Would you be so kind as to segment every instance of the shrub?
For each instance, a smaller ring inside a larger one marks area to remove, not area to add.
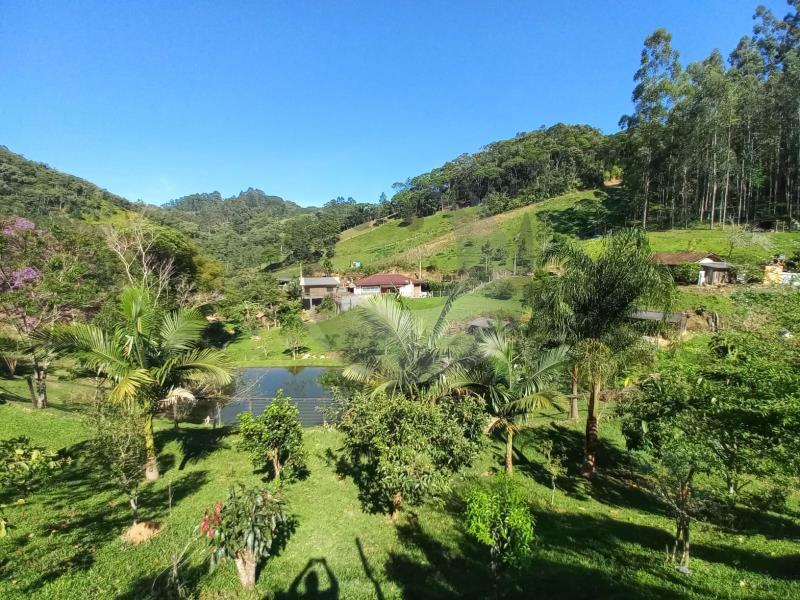
[[[530,555],[534,534],[533,520],[524,490],[512,476],[501,474],[487,485],[473,489],[467,497],[466,522],[466,530],[481,543],[489,548],[494,571],[502,567],[517,567]]]
[[[10,492],[27,494],[70,461],[65,455],[50,451],[45,448],[32,445],[30,439],[25,436],[0,441],[0,487]]]
[[[90,443],[91,452],[99,465],[108,471],[115,485],[127,498],[132,511],[133,523],[137,523],[139,505],[138,501],[140,485],[143,477],[147,460],[147,454],[144,430],[144,415],[139,411],[132,411],[114,403],[100,403],[96,411],[90,418],[90,428],[94,433]]]
[[[41,447],[33,446],[29,438],[24,436],[0,441],[0,491],[10,494],[27,494],[54,474],[71,461],[68,457],[62,454],[53,452]],[[11,526],[6,516],[0,511],[0,538],[7,536],[7,529]]]
[[[303,447],[303,429],[298,417],[298,408],[290,402],[290,398],[284,398],[280,389],[275,398],[257,418],[250,412],[240,413],[239,418],[239,428],[241,436],[240,448],[250,453],[253,465],[260,470],[271,470],[272,477],[279,485],[283,477],[293,479],[302,476],[306,473],[305,453]]]
[[[212,509],[207,511],[199,527],[199,532],[210,540],[211,551],[211,570],[215,569],[219,563],[227,559],[234,559],[242,586],[252,588],[255,584],[257,565],[284,547],[293,527],[292,522],[286,518],[283,510],[285,503],[267,491],[246,488],[241,483],[230,488],[226,502],[217,502]]]
[[[469,464],[484,441],[481,435],[486,418],[478,399],[464,399],[436,404],[416,401],[401,397],[388,398],[384,395],[360,395],[353,398],[339,425],[345,435],[344,447],[351,472],[360,491],[362,502],[373,511],[388,512],[393,518],[405,503],[415,504],[445,489],[448,475]]]
[[[687,285],[696,284],[698,280],[700,268],[698,264],[692,263],[685,263],[673,266],[669,269],[676,283]]]
[[[484,287],[484,295],[487,297],[500,300],[507,300],[513,297],[515,290],[514,286],[510,280],[498,280]]]

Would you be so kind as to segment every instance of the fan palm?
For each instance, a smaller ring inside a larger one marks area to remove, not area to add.
[[[567,351],[564,346],[545,351],[535,360],[526,360],[517,349],[514,340],[501,331],[492,330],[484,335],[479,345],[479,351],[486,361],[474,371],[473,385],[486,399],[491,419],[487,429],[489,434],[500,434],[506,438],[505,459],[506,473],[513,474],[513,445],[514,435],[531,424],[534,414],[539,411],[555,407],[560,394],[549,386],[550,378],[564,363]]]
[[[126,403],[137,403],[144,408],[146,416],[144,428],[147,452],[146,478],[153,480],[159,477],[153,434],[153,415],[159,406],[194,399],[191,388],[202,384],[225,385],[232,381],[232,370],[224,353],[216,349],[202,348],[199,343],[206,323],[195,309],[181,309],[164,313],[152,302],[148,292],[141,288],[126,288],[120,296],[120,307],[123,320],[109,332],[91,324],[79,324],[54,330],[50,335],[51,343],[62,353],[74,357],[83,367],[112,382],[109,400]]]
[[[459,293],[457,290],[448,297],[434,325],[429,331],[420,318],[397,298],[389,295],[377,295],[357,309],[375,337],[384,341],[386,348],[384,352],[361,363],[351,365],[344,369],[343,374],[349,380],[366,385],[374,394],[401,395],[416,399],[425,398],[434,399],[443,395],[452,388],[451,383],[461,372],[462,361],[444,345],[448,323],[446,317]]]

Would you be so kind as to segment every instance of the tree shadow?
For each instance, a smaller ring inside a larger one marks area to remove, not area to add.
[[[201,579],[208,571],[208,565],[203,563],[188,565],[179,561],[176,569],[171,565],[162,571],[153,573],[138,578],[131,583],[128,590],[117,596],[116,600],[142,600],[146,599],[159,600],[173,600],[177,598],[195,598],[197,588]]]
[[[567,476],[558,478],[556,486],[569,496],[581,500],[586,500],[590,497],[606,505],[622,507],[630,507],[653,512],[662,512],[661,505],[649,494],[640,488],[630,474],[635,472],[635,463],[628,453],[621,450],[603,438],[599,439],[598,472],[594,478],[587,480],[580,476],[580,466],[583,460],[583,433],[551,421],[548,426],[538,427],[525,430],[517,436],[519,440],[518,448],[539,449],[547,442],[552,443],[553,455],[565,457]],[[542,465],[530,459],[518,449],[517,453],[519,470],[526,473],[543,486],[550,487],[551,483],[550,477]]]
[[[777,579],[800,580],[800,554],[778,557],[726,545],[713,546],[695,543],[692,547],[692,556],[710,562],[720,563],[729,566],[733,566],[739,569],[761,574]]]
[[[216,321],[209,324],[203,333],[202,341],[206,346],[221,349],[238,340],[241,336],[241,332],[237,329],[232,332],[227,330],[223,323]]]
[[[385,568],[388,577],[400,587],[404,598],[414,599],[419,598],[439,599],[444,598],[486,598],[493,597],[492,573],[489,567],[488,553],[460,531],[454,545],[447,545],[426,531],[415,516],[411,515],[408,523],[396,527],[401,549],[390,552]]]
[[[173,441],[177,442],[180,447],[182,458],[177,470],[184,470],[187,465],[204,460],[215,451],[230,448],[223,440],[231,433],[231,427],[210,428],[190,428],[162,430],[156,433],[157,446],[161,448]]]

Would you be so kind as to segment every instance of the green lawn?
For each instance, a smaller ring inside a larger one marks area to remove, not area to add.
[[[306,324],[305,350],[294,361],[288,352],[280,328],[260,329],[255,336],[243,335],[227,346],[226,351],[237,367],[256,367],[312,365],[317,366],[342,366],[342,360],[337,353],[348,330],[358,326],[358,310],[346,312],[325,320]],[[515,297],[508,300],[498,300],[487,297],[480,291],[462,296],[455,301],[448,318],[451,323],[462,323],[478,316],[503,317],[519,317],[525,312],[520,299],[525,279],[521,277],[510,278],[516,289]],[[445,301],[445,296],[404,300],[406,304],[420,316],[427,327],[433,326]]]
[[[65,447],[77,458],[62,476],[26,498],[26,504],[5,509],[17,527],[0,545],[0,598],[19,599],[147,598],[156,577],[160,583],[172,557],[189,548],[182,578],[195,598],[308,598],[303,587],[310,569],[317,573],[322,591],[330,586],[323,559],[336,581],[338,593],[318,598],[364,599],[435,598],[487,598],[493,596],[487,554],[464,533],[457,496],[415,508],[396,523],[362,511],[354,482],[336,473],[335,460],[341,441],[337,431],[318,428],[305,432],[311,476],[286,488],[286,497],[298,525],[284,552],[267,562],[253,594],[242,593],[230,562],[209,575],[203,563],[203,545],[192,540],[205,508],[222,497],[232,482],[259,483],[246,456],[236,449],[236,436],[226,431],[184,426],[178,431],[161,422],[157,434],[163,478],[143,487],[143,518],[160,522],[163,530],[142,546],[129,546],[118,537],[129,523],[128,506],[106,481],[100,466],[82,458],[85,430],[78,414],[56,408],[37,413],[14,401],[0,406],[0,438],[24,434],[53,449]],[[680,576],[664,559],[664,547],[670,540],[671,522],[620,474],[625,461],[614,420],[601,420],[603,474],[591,485],[576,476],[582,425],[555,414],[543,416],[536,428],[520,436],[517,474],[527,487],[537,523],[534,557],[507,584],[510,597],[573,598],[791,598],[800,595],[797,565],[800,531],[797,515],[743,515],[738,531],[710,525],[694,525],[692,576]],[[548,438],[567,459],[571,473],[561,481],[552,507],[536,447]],[[471,470],[453,480],[455,491],[498,468],[502,460],[500,447],[488,447]]]

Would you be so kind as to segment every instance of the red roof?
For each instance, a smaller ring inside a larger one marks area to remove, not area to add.
[[[407,285],[408,283],[419,284],[420,282],[411,277],[395,273],[377,273],[363,278],[357,282],[357,285],[362,286],[396,286],[398,287]]]

